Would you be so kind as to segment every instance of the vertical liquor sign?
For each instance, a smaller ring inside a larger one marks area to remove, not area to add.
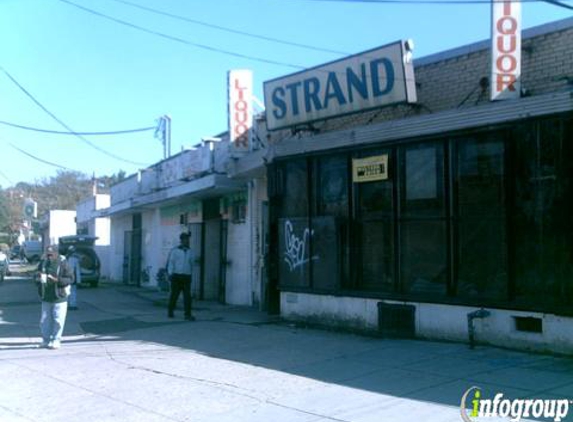
[[[491,44],[492,52],[490,85],[491,89],[490,100],[501,100],[519,98],[521,89],[521,1],[492,0],[492,29]]]
[[[243,153],[248,152],[251,148],[252,143],[251,139],[252,133],[251,129],[253,120],[252,99],[252,72],[249,70],[232,70],[228,72],[228,92],[229,104],[228,108],[229,128],[231,151],[233,153]]]

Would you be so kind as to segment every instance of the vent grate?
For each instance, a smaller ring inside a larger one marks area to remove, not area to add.
[[[396,338],[415,338],[415,306],[411,305],[395,304],[390,304],[382,302],[378,302],[378,313],[379,331],[382,336]]]
[[[518,331],[534,333],[543,333],[543,328],[542,319],[534,317],[520,317],[514,316],[515,326],[516,330]]]

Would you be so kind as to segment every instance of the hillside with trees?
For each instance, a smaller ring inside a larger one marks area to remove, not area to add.
[[[95,186],[97,193],[109,193],[111,186],[125,179],[126,173],[121,171],[110,176],[99,177],[95,179],[83,173],[71,171],[59,171],[55,176],[37,181],[33,183],[21,182],[7,188],[0,187],[0,235],[4,240],[0,239],[0,242],[5,242],[17,235],[23,216],[24,201],[29,197],[38,203],[38,219],[49,210],[75,210],[78,203],[92,195]]]

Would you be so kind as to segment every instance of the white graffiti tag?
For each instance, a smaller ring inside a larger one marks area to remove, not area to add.
[[[315,233],[308,228],[304,230],[302,238],[297,237],[295,233],[291,222],[288,219],[285,223],[285,260],[288,265],[291,272],[309,262],[307,255],[308,239]],[[320,259],[315,254],[311,259],[314,260]]]

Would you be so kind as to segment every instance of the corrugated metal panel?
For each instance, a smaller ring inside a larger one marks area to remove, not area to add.
[[[274,146],[273,150],[268,152],[268,159],[283,157],[311,152],[318,152],[331,149],[366,145],[376,143],[381,143],[432,135],[441,133],[505,123],[518,120],[564,112],[573,110],[573,92],[562,92],[510,101],[502,101],[460,110],[453,110],[432,114],[385,122],[353,129],[328,133],[300,139],[287,139]]]

